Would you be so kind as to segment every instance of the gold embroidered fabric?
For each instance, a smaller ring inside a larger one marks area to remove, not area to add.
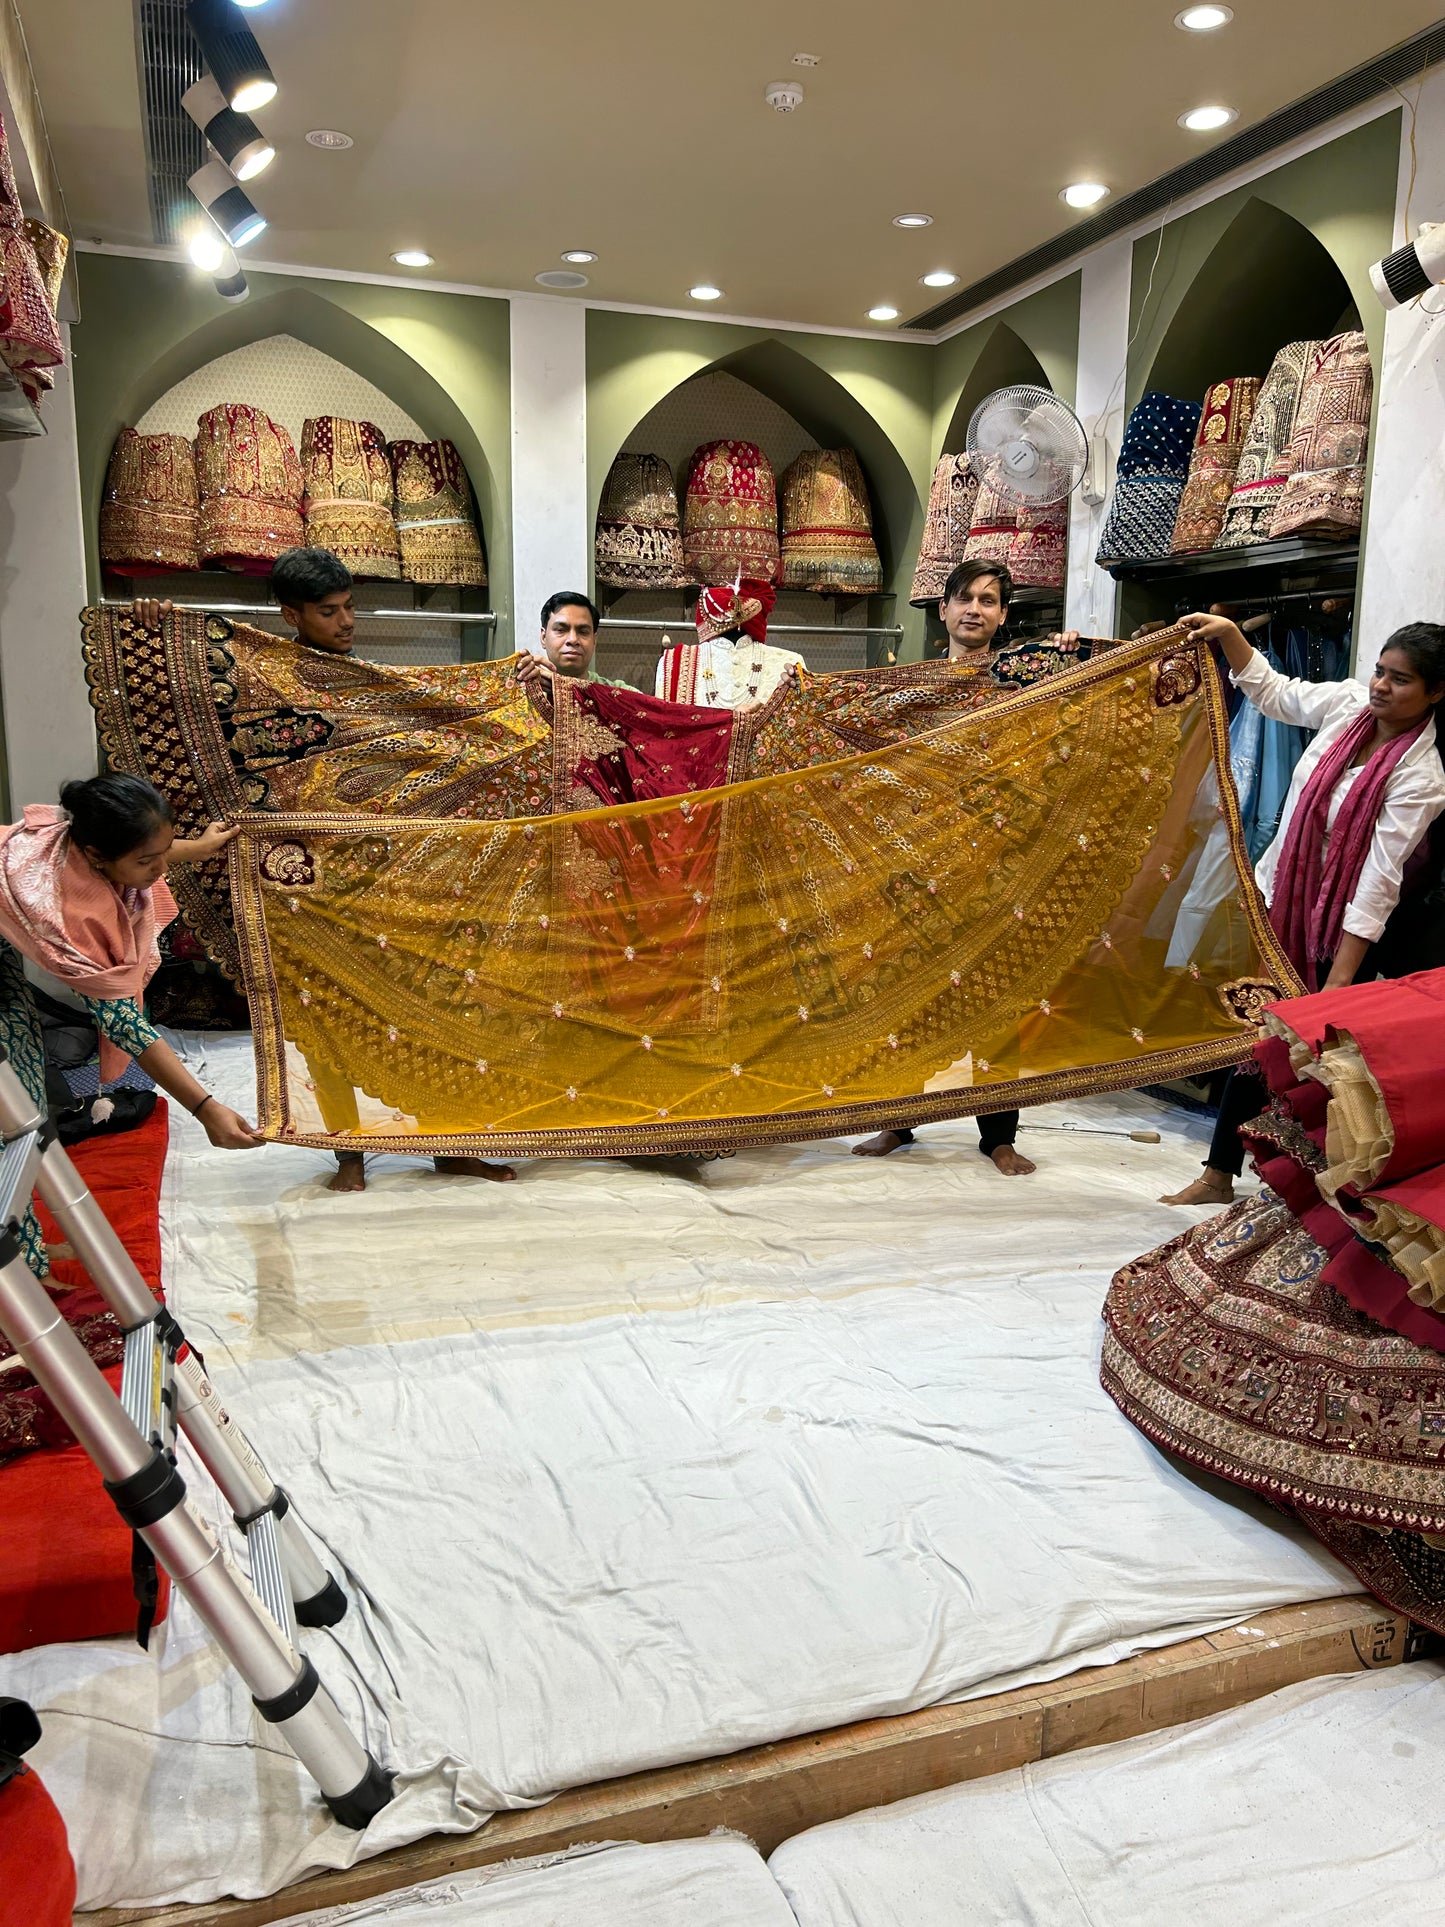
[[[1253,886],[1229,783],[1226,712],[1207,650],[1175,635],[1123,646],[988,708],[881,750],[720,789],[533,820],[472,823],[306,814],[248,820],[231,854],[232,882],[256,1034],[263,1125],[272,1135],[309,1143],[438,1148],[462,1138],[515,1155],[691,1149],[921,1122],[1090,1090],[1121,1088],[1241,1059],[1256,1034],[1240,985],[1296,988]],[[1165,962],[1209,824],[1194,805],[1217,782],[1235,858],[1206,914],[1194,903],[1186,957]]]
[[[198,569],[200,565],[198,542],[199,498],[193,445],[188,438],[172,433],[142,434],[127,426],[120,433],[111,456],[100,515],[99,536],[102,562],[115,572],[128,575]]]
[[[799,455],[781,477],[781,582],[784,587],[844,595],[873,594],[881,587],[881,564],[873,533],[869,496],[858,458],[852,449],[806,450]]]
[[[302,470],[288,431],[262,411],[245,404],[220,404],[200,415],[195,448],[200,500],[200,547],[202,564],[215,564],[241,572],[265,574],[281,553],[304,542]]]
[[[664,458],[648,453],[624,453],[615,458],[603,487],[595,529],[595,574],[597,583],[621,589],[668,589],[692,586],[684,561],[677,494],[671,467]]]
[[[967,454],[944,455],[936,466],[932,480],[919,554],[909,598],[912,606],[927,607],[941,600],[950,571],[963,559],[979,492],[979,480],[971,471]]]
[[[384,436],[374,423],[322,416],[303,421],[300,459],[304,483],[303,510],[307,543],[333,551],[358,578],[397,580],[401,574],[401,559],[393,507],[393,477]]]
[[[470,483],[455,444],[445,438],[426,443],[400,439],[389,446],[395,489],[395,511],[404,579],[422,584],[482,587],[488,585],[482,541],[475,515]]]

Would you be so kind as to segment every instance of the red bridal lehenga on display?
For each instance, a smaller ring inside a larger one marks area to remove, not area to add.
[[[1115,1277],[1106,1302],[1102,1383],[1129,1418],[1155,1442],[1211,1473],[1247,1487],[1294,1513],[1384,1601],[1438,1632],[1445,1632],[1445,1044],[1445,970],[1312,995],[1270,1007],[1256,1054],[1270,1086],[1270,1106],[1245,1132],[1264,1190],[1128,1265]]]

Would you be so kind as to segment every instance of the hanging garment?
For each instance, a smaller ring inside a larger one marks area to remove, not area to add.
[[[971,527],[965,544],[963,559],[1008,563],[1010,550],[1018,528],[1018,512],[1015,505],[994,488],[985,483],[978,488]]]
[[[873,533],[869,498],[861,468],[853,449],[803,451],[782,476],[781,579],[783,587],[843,595],[875,594],[881,588],[881,565]]]
[[[37,219],[27,218],[24,224],[26,234],[35,252],[37,264],[50,308],[58,316],[60,296],[71,244],[64,234]]]
[[[1018,511],[1016,530],[1009,543],[1007,562],[1015,587],[1063,589],[1066,578],[1068,505],[1066,501]]]
[[[1259,755],[1259,774],[1253,824],[1247,835],[1250,860],[1257,862],[1277,834],[1296,765],[1310,741],[1310,730],[1264,718]],[[1348,635],[1342,638],[1295,625],[1286,631],[1282,649],[1275,644],[1272,623],[1269,645],[1263,650],[1272,666],[1291,678],[1314,682],[1342,680],[1348,673],[1350,650]]]
[[[1257,377],[1235,377],[1212,384],[1205,398],[1196,441],[1174,528],[1170,552],[1178,554],[1211,550],[1220,535],[1261,384]]]
[[[328,416],[304,420],[300,456],[304,487],[303,510],[307,543],[330,550],[359,578],[398,580],[402,569],[393,507],[393,479],[384,436],[373,423]]]
[[[685,564],[690,580],[707,585],[732,583],[742,576],[775,583],[779,566],[776,487],[773,471],[761,449],[749,442],[725,440],[703,444],[691,455],[682,510]]]
[[[1270,524],[1270,537],[1301,536],[1347,539],[1359,534],[1362,522],[1366,454],[1374,379],[1365,335],[1351,331],[1316,345],[1306,368],[1287,456],[1288,473]]]
[[[395,513],[403,579],[421,584],[486,587],[487,577],[482,544],[472,505],[472,493],[462,461],[452,441],[441,439],[432,442],[394,441],[389,447],[394,489]]]
[[[979,491],[978,479],[971,471],[967,455],[944,455],[937,464],[932,478],[920,551],[910,593],[911,606],[926,608],[941,601],[949,573],[963,558]]]
[[[1241,452],[1221,532],[1214,546],[1221,548],[1242,547],[1269,540],[1272,520],[1288,473],[1289,453],[1305,370],[1319,343],[1298,340],[1279,349],[1260,389]]]
[[[51,382],[50,369],[63,363],[64,353],[55,303],[51,300],[32,236],[28,233],[11,163],[8,131],[0,119],[0,356],[33,402]]]
[[[105,566],[122,576],[199,569],[199,497],[193,444],[180,434],[142,434],[126,426],[118,438],[109,463],[99,525],[100,556]]]
[[[1148,560],[1167,556],[1189,466],[1191,446],[1199,426],[1201,406],[1151,390],[1133,409],[1125,428],[1118,464],[1115,489],[1095,560],[1102,566],[1124,560]]]
[[[604,485],[595,528],[595,570],[597,583],[621,589],[671,589],[691,586],[685,566],[676,490],[671,467],[658,455],[622,453],[613,461]]]
[[[1224,902],[1221,956],[1170,972],[1144,929],[1196,835],[1169,797],[1195,790],[1227,747],[1223,707],[1206,648],[1177,639],[1122,645],[1083,667],[913,741],[806,770],[522,824],[386,824],[285,816],[243,830],[235,908],[253,1002],[265,1128],[292,1139],[321,1142],[299,1060],[329,1062],[391,1114],[371,1145],[422,1149],[453,1133],[541,1153],[720,1148],[734,1141],[843,1133],[1004,1108],[1075,1090],[1128,1086],[1238,1059],[1264,1002],[1293,981],[1243,876]],[[623,692],[558,684],[556,701],[577,704],[576,738],[595,760],[616,754],[619,723],[653,708],[665,743],[670,708]],[[700,730],[721,727],[720,711],[698,711]]]
[[[697,642],[666,648],[658,662],[654,694],[671,702],[739,709],[766,701],[794,666],[803,666],[801,655],[766,644],[768,617],[777,597],[771,583],[744,580],[734,588],[705,588],[700,592],[695,613]]]
[[[196,464],[200,498],[200,549],[202,565],[215,565],[249,574],[267,574],[281,552],[305,543],[302,509],[303,481],[300,464],[288,431],[260,410],[245,404],[219,404],[202,414],[197,425]]]

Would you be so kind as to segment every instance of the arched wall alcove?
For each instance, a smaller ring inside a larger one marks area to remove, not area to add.
[[[432,435],[454,441],[473,481],[484,525],[494,606],[505,609],[510,601],[509,432],[509,323],[506,303],[361,284],[320,282],[273,275],[253,275],[251,299],[236,308],[220,307],[208,282],[173,264],[86,255],[81,258],[82,321],[75,331],[77,423],[91,585],[99,582],[95,532],[109,454],[117,434],[188,376],[228,353],[276,335],[290,335],[351,368],[398,404]]]
[[[1189,399],[1203,397],[1212,382],[1237,375],[1264,376],[1277,350],[1290,340],[1321,339],[1361,322],[1354,297],[1339,264],[1309,227],[1272,203],[1251,195],[1240,207],[1191,280],[1158,344],[1144,380],[1144,387]]]
[[[1377,369],[1383,349],[1385,314],[1369,283],[1369,267],[1392,247],[1401,117],[1393,111],[1139,238],[1133,246],[1126,407],[1131,408],[1150,384],[1198,400],[1211,380],[1228,375],[1266,373],[1269,356],[1286,340],[1324,336],[1352,323],[1364,328]],[[1248,351],[1255,365],[1226,365],[1218,357]],[[1273,330],[1273,346],[1267,348],[1265,318]],[[1248,310],[1259,307],[1259,328]]]
[[[998,388],[1015,384],[1032,384],[1052,389],[1052,384],[1041,362],[1024,340],[1003,320],[992,323],[979,355],[962,387],[944,435],[940,453],[956,454],[966,450],[968,426],[974,412],[984,399]]]
[[[905,601],[923,524],[931,378],[927,349],[920,344],[779,333],[730,325],[617,314],[594,310],[588,314],[589,512],[593,519],[609,467],[622,448],[636,446],[635,433],[652,411],[700,375],[724,374],[746,384],[790,417],[817,446],[850,446],[857,452],[868,483],[888,600],[883,602],[884,620],[922,631]]]

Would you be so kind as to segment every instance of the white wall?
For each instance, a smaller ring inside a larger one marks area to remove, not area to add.
[[[85,689],[77,616],[87,602],[82,511],[72,384],[67,360],[41,410],[47,433],[34,439],[0,443],[0,666],[11,819],[28,803],[54,801],[63,780],[94,773],[98,759],[94,718]]]
[[[1357,630],[1356,661],[1365,664],[1391,630],[1410,620],[1445,621],[1445,311],[1445,291],[1435,289],[1420,303],[1391,311],[1387,316]],[[1410,233],[1417,234],[1421,220],[1445,220],[1445,71],[1437,69],[1427,76],[1420,100],[1415,136],[1417,172],[1410,208]],[[1411,171],[1409,111],[1402,118],[1402,149],[1395,245],[1405,240],[1405,199]]]
[[[1085,257],[1080,265],[1081,279],[1076,409],[1092,441],[1102,434],[1106,451],[1102,498],[1090,502],[1081,487],[1071,496],[1065,626],[1093,636],[1114,635],[1117,585],[1094,561],[1113,483],[1124,420],[1132,242],[1120,236]]]
[[[539,635],[536,615],[547,596],[559,589],[585,590],[590,578],[592,532],[587,499],[585,308],[581,305],[546,297],[513,296],[511,302],[512,495],[514,648],[533,648]]]

